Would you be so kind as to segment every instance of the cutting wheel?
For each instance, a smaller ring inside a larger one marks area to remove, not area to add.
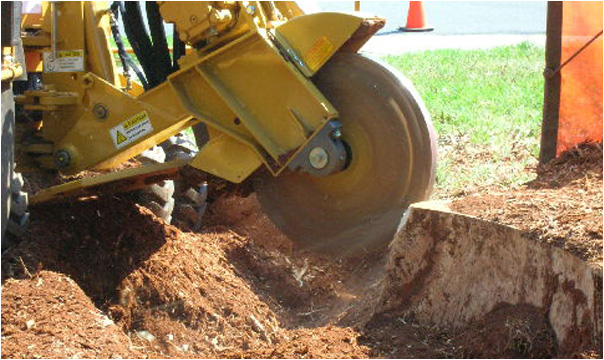
[[[365,250],[371,252],[381,249],[391,240],[400,222],[403,212],[411,203],[427,199],[433,187],[436,162],[436,141],[429,115],[421,99],[410,82],[388,66],[353,53],[342,53],[335,56],[312,80],[339,112],[342,125],[342,138],[348,150],[349,163],[343,171],[323,178],[292,172],[276,177],[265,175],[257,178],[254,185],[263,209],[275,224],[294,241],[318,247],[354,253]]]

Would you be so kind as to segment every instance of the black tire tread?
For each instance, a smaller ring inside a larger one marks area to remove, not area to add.
[[[165,223],[170,224],[172,219],[172,214],[175,202],[174,199],[175,185],[173,180],[166,180],[150,185],[138,192],[138,201],[139,205],[146,207],[158,217],[162,219]],[[166,158],[163,148],[159,146],[155,146],[143,153],[136,158],[143,164],[163,163]]]

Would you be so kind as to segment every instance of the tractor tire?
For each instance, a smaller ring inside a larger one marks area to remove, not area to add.
[[[191,184],[185,180],[177,182],[176,187],[176,194],[177,199],[175,213],[175,225],[185,230],[197,231],[201,228],[204,213],[206,208],[207,186],[206,182],[195,184]],[[182,133],[179,133],[161,144],[165,152],[167,161],[179,159],[189,159],[195,156],[198,151],[198,146]]]
[[[175,202],[173,197],[175,189],[175,185],[173,180],[164,180],[138,191],[137,198],[138,204],[147,208],[160,218],[167,224],[171,223]],[[136,157],[143,165],[148,164],[163,163],[166,157],[163,149],[159,146],[155,146]]]
[[[15,128],[15,111],[14,98],[12,90],[12,86],[2,83],[2,96],[1,100],[2,110],[1,147],[1,164],[2,178],[1,183],[2,189],[1,194],[2,206],[1,210],[2,216],[1,223],[2,221],[1,252],[3,253],[9,248],[17,243],[26,230],[29,218],[29,214],[27,210],[28,200],[27,194],[23,190],[24,181],[22,176],[14,171],[15,167],[14,154]]]

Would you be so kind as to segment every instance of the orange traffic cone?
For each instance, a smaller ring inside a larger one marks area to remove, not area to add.
[[[407,23],[405,27],[400,27],[399,30],[404,31],[413,32],[430,31],[435,30],[431,27],[427,27],[426,23],[423,5],[421,1],[410,1],[407,19]]]

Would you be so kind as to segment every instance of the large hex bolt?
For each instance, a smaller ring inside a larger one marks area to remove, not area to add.
[[[107,118],[109,111],[107,106],[101,103],[96,103],[93,107],[92,111],[95,117],[100,120]]]
[[[66,150],[59,150],[55,153],[54,160],[56,165],[60,168],[65,168],[69,166],[71,161],[71,157],[68,151]]]
[[[313,168],[318,169],[323,169],[328,164],[329,156],[326,150],[321,147],[314,147],[309,153],[308,158],[310,163]]]

